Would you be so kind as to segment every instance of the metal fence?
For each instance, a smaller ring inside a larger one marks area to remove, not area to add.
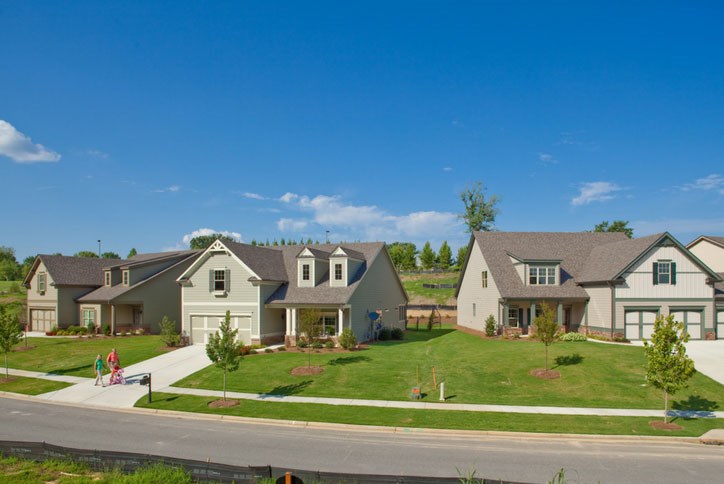
[[[459,286],[458,285],[457,283],[447,284],[437,284],[423,283],[422,286],[423,288],[434,289],[455,289]]]
[[[36,461],[42,461],[51,459],[68,460],[84,464],[95,471],[103,471],[116,469],[126,473],[130,473],[140,468],[155,464],[162,464],[172,467],[181,467],[197,481],[245,484],[254,484],[263,480],[276,479],[283,484],[285,473],[289,472],[305,483],[323,483],[370,484],[379,483],[424,484],[472,482],[480,484],[526,484],[518,482],[477,478],[472,481],[468,481],[461,478],[449,478],[414,476],[373,475],[324,472],[278,468],[270,466],[235,466],[217,463],[144,454],[97,450],[78,449],[58,446],[42,442],[0,441],[0,454]]]

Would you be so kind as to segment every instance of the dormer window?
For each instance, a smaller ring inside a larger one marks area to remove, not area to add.
[[[334,279],[337,281],[341,281],[343,276],[342,264],[340,263],[335,263],[334,266]]]
[[[123,273],[122,278],[123,276],[123,286],[129,286],[129,272],[128,270],[124,270]]]
[[[310,265],[308,264],[303,264],[302,267],[302,280],[305,281],[309,281],[310,279]]]
[[[529,285],[556,285],[556,267],[552,266],[529,266]]]
[[[105,286],[111,286],[111,275],[110,271],[105,271],[104,276],[104,282]]]

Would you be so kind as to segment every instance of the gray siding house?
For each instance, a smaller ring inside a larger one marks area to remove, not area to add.
[[[231,242],[215,241],[178,279],[182,294],[182,330],[188,334],[192,343],[205,344],[209,334],[216,331],[228,310],[240,340],[247,344],[282,342],[294,345],[299,332],[299,315],[306,309],[315,308],[321,311],[325,334],[331,337],[339,336],[344,328],[352,329],[359,341],[370,339],[374,330],[369,314],[377,311],[384,326],[404,328],[408,299],[383,243],[357,243],[333,245],[263,247]]]
[[[147,332],[158,332],[158,323],[165,316],[180,322],[181,313],[180,292],[175,280],[193,261],[201,251],[177,251],[159,253],[139,254],[127,260],[103,259],[49,255],[38,255],[24,283],[27,288],[28,318],[30,329],[36,331],[48,331],[54,326],[65,328],[72,325],[86,326],[90,323],[98,327],[108,324],[113,332],[143,329]]]
[[[502,328],[527,333],[543,302],[555,308],[559,322],[566,331],[590,332],[636,340],[650,338],[656,316],[672,314],[685,323],[692,339],[724,338],[716,326],[715,289],[723,279],[669,234],[665,233],[630,240],[622,233],[527,233],[477,232],[471,237],[457,292],[458,304],[458,324],[482,331],[485,320],[491,313]]]

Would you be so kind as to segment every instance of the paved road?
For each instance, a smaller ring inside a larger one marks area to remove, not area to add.
[[[563,466],[570,482],[642,483],[719,482],[724,471],[724,447],[676,442],[526,438],[522,436],[462,436],[453,434],[414,432],[402,433],[294,427],[226,421],[178,418],[105,410],[89,409],[25,400],[0,398],[0,440],[46,441],[55,444],[81,448],[110,449],[214,461],[239,465],[263,465],[318,470],[406,475],[457,476],[456,469],[477,471],[477,476],[527,482],[544,482]]]

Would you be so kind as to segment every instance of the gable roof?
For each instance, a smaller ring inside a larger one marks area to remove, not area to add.
[[[262,280],[267,281],[286,281],[288,277],[284,269],[283,256],[280,250],[276,248],[257,246],[233,242],[227,242],[225,241],[221,243],[227,248]],[[294,250],[298,251],[298,247],[291,246]]]
[[[629,240],[624,233],[607,233],[585,232],[570,233],[562,232],[475,232],[471,240],[481,251],[502,297],[511,298],[588,298],[586,291],[576,283],[576,279],[583,272],[590,254],[594,248],[606,244]],[[520,277],[510,260],[511,256],[523,261],[560,261],[560,276],[561,284],[553,286],[528,286]]]
[[[103,269],[107,266],[122,263],[123,259],[108,259],[79,257],[56,255],[46,255],[42,254],[37,256],[31,269],[26,277],[24,284],[28,284],[41,261],[45,266],[53,281],[56,286],[101,286],[103,283]]]
[[[724,237],[716,236],[709,236],[703,235],[698,237],[688,244],[686,245],[687,249],[691,249],[695,245],[701,241],[706,240],[724,249]]]
[[[666,236],[666,233],[662,233],[634,239],[627,239],[597,247],[592,250],[585,267],[577,281],[583,283],[611,281],[615,279],[640,256],[650,249]]]

